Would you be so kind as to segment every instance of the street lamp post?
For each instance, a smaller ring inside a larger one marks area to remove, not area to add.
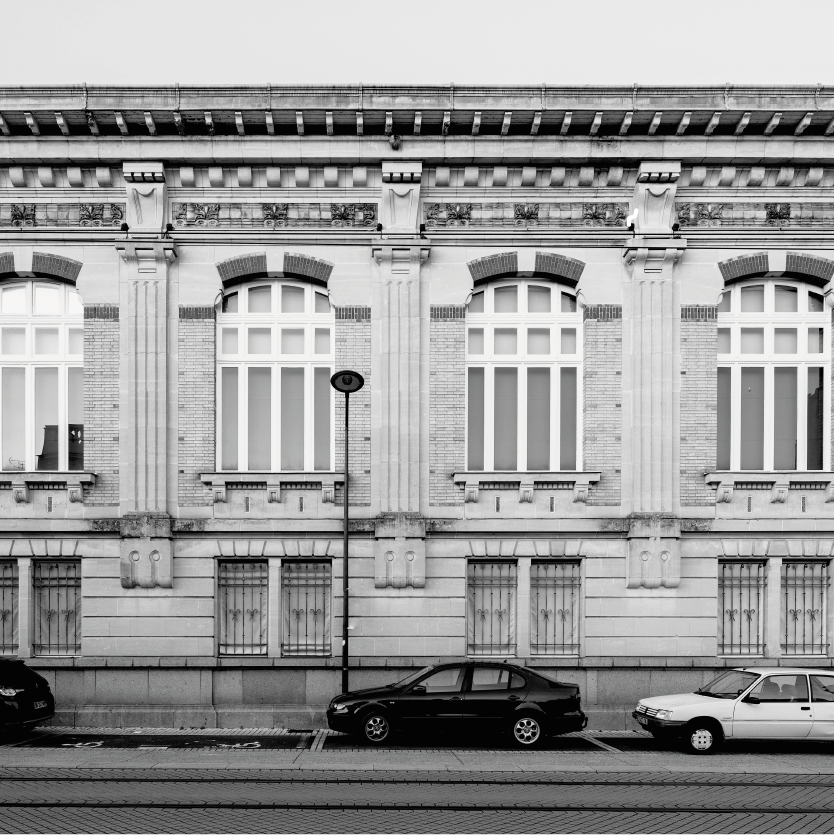
[[[349,527],[349,395],[358,391],[364,386],[364,378],[355,371],[346,370],[338,372],[331,377],[331,384],[333,388],[345,394],[345,425],[344,480],[343,560],[343,603],[342,634],[343,643],[342,652],[342,669],[341,686],[343,694],[349,691],[349,572],[348,549]]]

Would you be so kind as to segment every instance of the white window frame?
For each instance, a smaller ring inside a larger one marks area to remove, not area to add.
[[[59,430],[68,426],[68,370],[74,368],[83,369],[83,308],[80,297],[74,287],[61,282],[35,279],[31,280],[2,282],[0,292],[15,287],[24,287],[26,310],[24,314],[4,314],[0,296],[0,381],[5,368],[25,368],[24,399],[24,448],[23,471],[36,472],[38,451],[36,447],[35,414],[35,368],[58,368],[58,421],[59,429],[58,468],[41,472],[69,472],[67,432]],[[39,314],[33,311],[35,288],[46,286],[59,288],[59,313]],[[58,330],[59,351],[54,355],[35,355],[35,328],[54,328]],[[21,355],[5,355],[2,351],[2,332],[3,328],[23,328],[25,332],[25,353]],[[80,354],[69,354],[69,332],[72,328],[81,330],[82,350]],[[9,462],[4,450],[0,448],[0,471],[9,472]],[[2,443],[2,424],[4,412],[2,385],[0,385],[0,447]]]
[[[304,471],[315,472],[333,471],[335,458],[335,420],[331,421],[330,444],[330,467],[326,470],[314,470],[314,433],[311,420],[314,404],[314,368],[326,368],[332,374],[335,367],[335,315],[331,305],[328,313],[315,313],[316,292],[327,298],[327,292],[308,283],[277,279],[266,279],[243,283],[230,289],[224,296],[238,295],[238,313],[223,313],[221,304],[216,317],[216,404],[217,426],[216,466],[218,472],[281,472],[281,425],[280,380],[282,368],[304,368],[304,403],[306,427],[304,443]],[[273,417],[271,428],[271,467],[267,470],[251,470],[248,466],[248,367],[272,368],[271,408]],[[238,368],[238,469],[225,471],[222,466],[223,424],[221,368]],[[271,328],[271,351],[269,355],[248,354],[248,328]],[[304,289],[305,309],[303,313],[280,313],[282,286]],[[281,331],[304,328],[304,354],[280,355]],[[248,291],[266,286],[271,287],[271,313],[248,313]],[[238,328],[238,354],[223,354],[223,328]],[[315,354],[315,327],[330,329],[330,350],[328,354]],[[329,392],[331,415],[335,419],[335,397],[332,387]]]
[[[822,295],[819,288],[799,281],[786,279],[760,279],[734,283],[723,292],[732,294],[731,313],[717,313],[717,327],[731,329],[731,354],[718,353],[718,368],[731,368],[731,456],[729,470],[741,470],[741,368],[764,368],[764,435],[765,439],[762,472],[774,471],[774,369],[779,368],[797,368],[797,465],[794,471],[807,472],[807,368],[822,368],[824,381],[823,470],[828,470],[831,457],[830,421],[831,403],[831,329],[829,308],[825,304],[822,312],[808,313],[808,292]],[[797,355],[774,354],[775,327],[797,328]],[[740,353],[742,328],[762,328],[764,332],[764,353],[760,355]],[[764,286],[764,312],[741,313],[741,288]],[[798,312],[775,312],[775,289],[777,285],[795,287],[798,292]],[[823,328],[823,354],[809,354],[807,350],[807,331],[810,326]]]
[[[466,381],[466,441],[465,460],[469,470],[469,412],[468,373],[470,368],[484,368],[484,472],[494,472],[495,429],[494,422],[494,386],[495,370],[499,368],[513,368],[518,370],[518,431],[516,471],[527,471],[527,368],[551,368],[550,434],[550,466],[539,471],[560,471],[561,368],[575,368],[577,379],[576,412],[576,472],[583,469],[582,453],[583,421],[583,322],[580,308],[574,313],[561,313],[561,293],[576,297],[576,293],[566,286],[533,279],[509,279],[494,282],[477,289],[473,295],[482,292],[484,296],[484,313],[466,313],[465,351]],[[518,354],[512,357],[494,354],[494,331],[498,328],[516,328]],[[518,286],[518,313],[494,313],[494,290],[512,286]],[[527,313],[529,287],[543,287],[551,290],[551,311],[547,313]],[[550,329],[550,355],[527,354],[529,329]],[[561,354],[561,332],[563,328],[576,330],[576,355]],[[484,355],[469,354],[469,331],[484,329]]]

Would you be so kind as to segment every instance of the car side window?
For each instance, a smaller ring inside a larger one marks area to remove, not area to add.
[[[483,667],[474,667],[471,686],[471,691],[498,690],[506,690],[508,686],[509,676],[510,671],[505,668]]]
[[[756,697],[763,703],[780,702],[803,702],[808,701],[808,691],[806,675],[800,674],[792,675],[776,675],[766,677],[753,688],[749,695]]]
[[[511,677],[510,684],[510,689],[520,689],[525,687],[527,683],[523,677],[517,673],[513,672]]]
[[[812,699],[816,702],[834,702],[834,676],[824,675],[810,675]]]
[[[446,693],[455,693],[461,691],[464,679],[465,668],[461,667],[447,668],[436,672],[414,685],[425,687],[427,694]]]

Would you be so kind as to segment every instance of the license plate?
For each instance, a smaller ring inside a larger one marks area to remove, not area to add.
[[[644,716],[636,716],[637,720],[639,724],[643,725],[647,725],[648,721],[646,717]]]
[[[37,710],[42,709],[47,707],[47,702],[45,701],[37,701],[33,703],[33,709]]]

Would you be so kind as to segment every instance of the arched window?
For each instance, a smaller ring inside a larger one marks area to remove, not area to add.
[[[822,470],[829,459],[829,394],[827,380],[830,374],[830,323],[822,295],[806,284],[789,281],[747,281],[726,288],[718,308],[717,467],[724,470]]]
[[[580,393],[582,357],[582,322],[575,296],[558,286],[534,281],[505,281],[493,283],[473,294],[466,313],[467,415],[467,470],[475,471],[576,470],[581,466],[579,452]]]
[[[65,284],[35,280],[4,284],[0,289],[0,457],[3,471],[65,471],[83,470],[83,307],[75,289]]]
[[[219,425],[218,466],[223,471],[282,471],[331,470],[333,459],[333,393],[329,382],[334,361],[334,316],[326,295],[307,284],[283,281],[258,281],[239,287],[224,297],[217,319]]]

